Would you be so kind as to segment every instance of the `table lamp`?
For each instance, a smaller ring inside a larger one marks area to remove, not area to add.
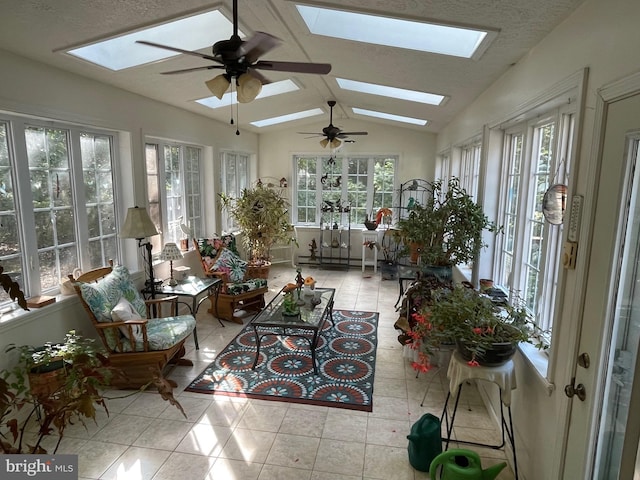
[[[177,285],[177,282],[174,277],[173,270],[173,261],[182,259],[183,257],[182,253],[175,243],[170,242],[165,244],[159,258],[163,261],[170,261],[170,276],[169,285],[173,287]]]
[[[125,221],[119,235],[122,238],[134,238],[138,240],[138,246],[146,248],[146,257],[145,259],[148,272],[148,276],[146,284],[153,298],[155,293],[154,276],[152,256],[152,244],[148,240],[145,244],[141,241],[145,238],[159,234],[146,209],[136,206],[128,209]],[[143,251],[143,258],[145,256]]]

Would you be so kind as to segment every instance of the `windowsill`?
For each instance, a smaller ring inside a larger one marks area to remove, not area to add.
[[[549,360],[547,351],[538,349],[534,345],[527,343],[519,343],[519,350],[526,362],[534,371],[537,377],[546,389],[547,395],[551,395],[555,388],[554,384],[549,381],[547,376]]]
[[[40,308],[31,308],[28,312],[19,307],[12,311],[0,315],[0,333],[5,332],[17,327],[22,327],[27,323],[34,321],[41,318],[50,317],[52,313],[66,307],[72,301],[78,302],[77,295],[56,295],[56,302]]]

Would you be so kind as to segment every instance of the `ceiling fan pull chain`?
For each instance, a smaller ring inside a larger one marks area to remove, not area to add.
[[[238,103],[236,103],[236,121],[237,119],[236,126],[236,135],[239,136],[240,134],[238,126],[239,124],[239,110]]]
[[[231,81],[230,84],[231,90],[231,94],[229,99],[230,101],[230,105],[231,115],[230,124],[233,125],[234,125],[233,112],[233,99],[232,101],[233,95],[233,81]]]

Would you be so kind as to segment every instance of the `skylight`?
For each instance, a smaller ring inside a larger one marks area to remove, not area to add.
[[[233,32],[233,24],[218,10],[208,12],[127,34],[107,40],[70,50],[67,53],[115,71],[179,55],[179,53],[136,43],[136,40],[143,40],[188,50],[198,50],[211,46],[217,41],[230,38]],[[239,31],[240,37],[245,36]]]
[[[386,86],[356,81],[339,78],[335,78],[342,89],[383,96],[399,99],[422,103],[433,105],[440,105],[445,97],[441,95]]]
[[[413,124],[423,126],[427,124],[427,120],[419,119],[380,112],[374,111],[353,107],[352,109],[355,114],[357,114],[390,120],[395,121]]]
[[[256,98],[257,99],[273,96],[299,90],[299,87],[290,79],[280,81],[264,85],[263,86],[261,92]],[[234,88],[233,93],[229,92],[225,93],[221,100],[214,96],[196,100],[197,103],[212,109],[223,107],[227,107],[231,104],[237,103],[237,94]]]
[[[263,127],[286,122],[300,119],[323,114],[325,113],[319,108],[315,108],[313,109],[299,112],[266,119],[258,121],[252,122],[251,121],[251,125],[258,127]]]
[[[463,28],[431,23],[426,23],[338,10],[315,7],[304,5],[295,5],[311,33],[321,35],[362,42],[421,51],[460,57],[472,58],[490,32],[469,28]]]

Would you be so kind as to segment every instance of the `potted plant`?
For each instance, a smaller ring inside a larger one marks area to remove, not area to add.
[[[57,451],[67,426],[79,423],[83,426],[88,419],[95,421],[98,407],[108,413],[104,392],[112,379],[123,373],[111,365],[92,339],[81,336],[70,330],[62,343],[48,343],[41,347],[10,345],[6,350],[9,354],[17,352],[17,361],[13,369],[0,371],[0,430],[3,434],[0,438],[0,453],[8,454],[25,453],[47,453],[42,442],[50,435],[57,435],[57,442],[51,454]],[[181,405],[173,398],[172,387],[159,375],[152,382],[164,399],[175,405],[184,414]],[[39,429],[34,433],[30,428],[35,417],[39,419]]]
[[[520,342],[535,343],[538,348],[543,348],[542,344],[536,339],[542,332],[533,321],[525,307],[519,303],[511,304],[504,302],[498,303],[491,297],[464,286],[458,285],[452,288],[441,288],[431,291],[430,299],[422,305],[421,309],[411,315],[411,330],[407,332],[411,347],[419,352],[418,359],[413,366],[419,370],[428,369],[430,356],[444,344],[455,344],[457,349],[470,365],[496,366],[503,364],[513,356]]]
[[[398,226],[403,237],[405,245],[416,245],[421,264],[425,266],[444,267],[450,270],[453,265],[471,263],[484,245],[482,237],[484,231],[496,232],[500,229],[486,217],[482,208],[460,185],[458,179],[454,177],[445,185],[440,179],[431,184],[432,195],[428,196],[426,204],[415,203],[411,208],[407,217],[399,220]]]
[[[220,194],[222,208],[227,211],[234,218],[242,233],[242,241],[248,253],[250,265],[259,266],[270,265],[270,250],[275,243],[292,241],[292,227],[289,221],[288,203],[279,190],[258,183],[255,187],[244,189],[238,198],[233,198],[224,194]]]

